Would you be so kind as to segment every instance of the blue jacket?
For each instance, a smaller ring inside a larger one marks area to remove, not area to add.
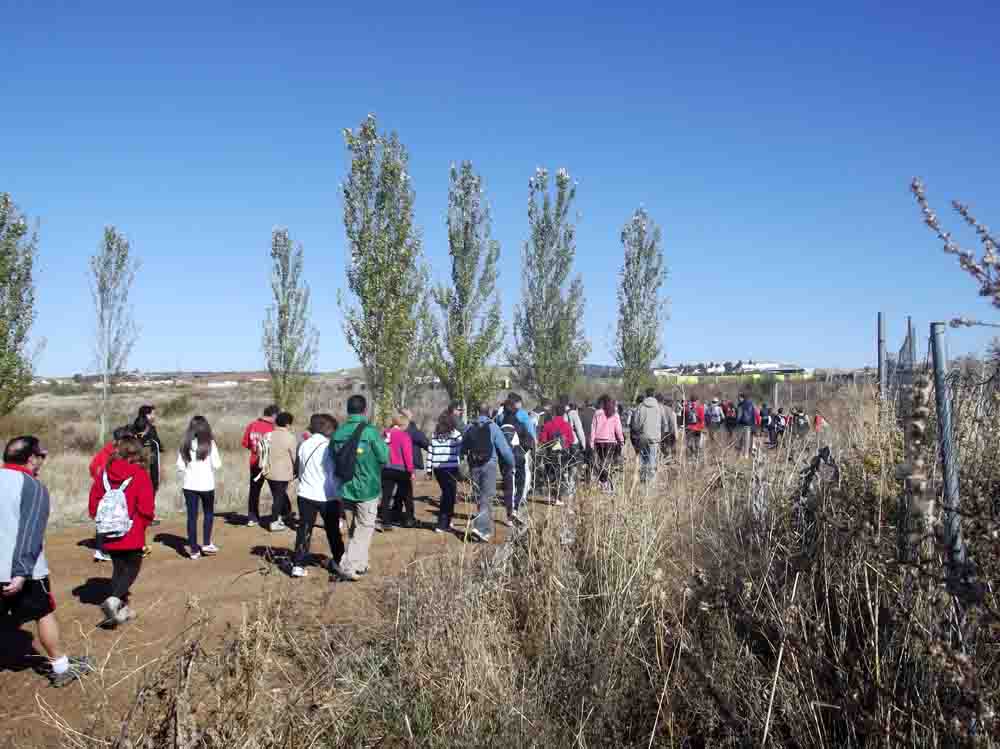
[[[491,460],[496,460],[498,454],[506,465],[514,465],[514,455],[509,445],[500,428],[486,416],[480,416],[475,425],[489,424],[493,453]],[[463,455],[467,452],[467,441],[471,432],[471,428],[465,431],[463,438],[461,450]]]
[[[753,402],[748,397],[739,404],[737,411],[737,421],[740,426],[745,426],[756,427]]]
[[[533,440],[537,440],[536,428],[529,415],[525,409],[521,408],[515,413],[515,417],[520,424],[524,427],[531,436]],[[502,408],[495,418],[495,422],[498,426],[502,426],[505,416],[505,412]]]

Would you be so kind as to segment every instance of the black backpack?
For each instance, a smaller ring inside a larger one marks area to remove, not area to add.
[[[330,448],[333,453],[334,475],[344,483],[347,483],[354,479],[358,448],[364,430],[368,426],[366,422],[361,422],[357,427],[349,439],[338,448],[334,448],[334,444],[331,440]]]
[[[469,427],[465,440],[465,453],[471,467],[480,467],[488,463],[493,457],[494,449],[489,422]]]

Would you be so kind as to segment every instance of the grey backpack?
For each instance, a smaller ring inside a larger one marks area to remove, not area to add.
[[[99,502],[95,516],[97,534],[109,538],[119,538],[124,536],[131,530],[133,523],[132,519],[129,515],[126,495],[125,493],[132,480],[131,476],[127,479],[117,488],[112,488],[106,470],[103,475],[104,494]]]

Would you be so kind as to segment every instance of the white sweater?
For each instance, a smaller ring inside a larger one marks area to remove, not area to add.
[[[324,502],[338,494],[338,488],[334,479],[332,460],[328,447],[330,439],[321,434],[314,434],[300,445],[298,453],[299,470],[300,474],[298,492],[299,497],[318,502]]]
[[[177,464],[178,474],[184,490],[195,491],[213,491],[215,487],[214,472],[223,466],[215,441],[211,445],[210,455],[204,460],[197,460],[197,440],[193,440],[189,456],[189,462],[185,463],[182,457],[178,453]]]

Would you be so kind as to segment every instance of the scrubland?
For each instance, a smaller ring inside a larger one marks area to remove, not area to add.
[[[633,459],[626,459],[623,479],[610,496],[582,488],[571,512],[533,503],[530,524],[502,546],[463,546],[460,552],[415,563],[399,578],[384,579],[379,619],[331,629],[292,596],[248,602],[245,620],[219,643],[192,627],[147,677],[121,727],[75,726],[64,737],[71,746],[258,748],[409,746],[644,747],[654,746],[909,747],[994,746],[998,735],[994,712],[1000,686],[996,582],[998,397],[994,379],[968,378],[954,384],[966,535],[975,568],[958,584],[945,585],[942,550],[931,541],[921,563],[898,564],[902,428],[890,403],[879,410],[866,392],[843,393],[822,404],[831,428],[744,460],[722,447],[709,448],[701,460],[679,459],[661,469],[654,485],[639,485]],[[222,425],[226,495],[241,496],[244,468],[231,431],[267,401],[265,390],[242,404],[197,405]],[[814,463],[818,448],[829,446],[835,463]]]

